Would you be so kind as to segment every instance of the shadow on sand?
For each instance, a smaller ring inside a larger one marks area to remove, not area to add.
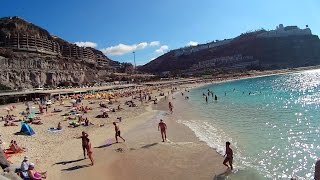
[[[118,144],[115,142],[113,143],[107,144],[95,147],[93,148],[103,148],[108,147],[114,144]]]
[[[232,172],[230,169],[225,170],[223,173],[222,173],[214,176],[213,180],[226,180],[228,177]]]
[[[77,162],[84,160],[83,158],[81,159],[66,161],[64,161],[58,162],[52,165],[62,165],[60,164],[64,165],[72,163]]]
[[[63,169],[60,171],[71,171],[81,169],[86,167],[90,167],[92,165],[78,165],[76,166],[71,167],[69,168]]]
[[[153,144],[148,144],[144,146],[140,147],[143,148],[149,148],[158,144],[159,143],[151,143]]]
[[[15,132],[14,135],[28,136],[30,135],[28,135],[23,132],[19,131],[20,132]]]

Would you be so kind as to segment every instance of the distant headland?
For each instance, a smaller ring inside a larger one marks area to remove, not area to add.
[[[167,74],[176,75],[174,74],[187,75],[207,75],[221,73],[232,73],[236,71],[257,70],[266,70],[301,67],[311,66],[320,64],[320,41],[317,35],[313,35],[307,24],[303,30],[296,26],[285,26],[281,24],[274,30],[268,30],[261,29],[254,31],[244,33],[232,39],[217,40],[212,42],[195,46],[190,46],[170,51],[156,59],[141,67],[140,70],[146,72],[154,72],[162,75]]]

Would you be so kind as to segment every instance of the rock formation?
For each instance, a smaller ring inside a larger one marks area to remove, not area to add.
[[[112,60],[107,57],[100,51],[93,48],[87,48],[79,47],[60,38],[52,35],[46,30],[22,19],[18,17],[8,17],[6,18],[0,18],[0,84],[4,85],[11,88],[29,88],[42,86],[55,87],[62,83],[81,85],[91,84],[107,79],[110,74],[117,71],[116,67],[121,63]]]

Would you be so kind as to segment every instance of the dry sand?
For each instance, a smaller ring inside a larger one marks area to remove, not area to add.
[[[103,144],[97,144],[98,148],[94,148],[94,155],[97,163],[92,167],[88,167],[89,162],[80,161],[66,165],[65,166],[61,176],[67,179],[108,179],[112,180],[133,179],[153,179],[157,180],[166,179],[184,179],[188,180],[197,179],[212,179],[217,175],[222,173],[227,169],[222,165],[223,157],[207,146],[204,142],[200,142],[196,137],[192,131],[182,124],[176,122],[177,116],[168,114],[167,109],[168,99],[164,100],[157,105],[153,105],[146,108],[146,112],[130,120],[136,123],[130,125],[120,124],[123,132],[123,137],[127,139],[125,143],[113,144],[109,146],[103,146]],[[168,128],[167,134],[168,138],[168,142],[162,142],[161,136],[157,128],[160,118],[163,118],[167,124]],[[109,137],[114,136],[112,131]]]
[[[24,156],[28,156],[31,162],[36,163],[36,169],[40,171],[48,171],[48,179],[135,179],[211,179],[217,174],[221,173],[226,168],[221,165],[222,157],[204,143],[199,141],[195,136],[192,131],[185,126],[176,122],[176,117],[167,113],[167,107],[168,99],[163,101],[157,105],[153,105],[153,102],[143,103],[136,101],[137,107],[130,107],[122,105],[127,98],[122,98],[119,102],[110,106],[116,108],[119,103],[124,109],[115,113],[109,113],[110,118],[106,120],[98,119],[94,118],[97,114],[101,114],[98,103],[102,100],[91,100],[96,104],[89,104],[88,100],[84,100],[83,103],[94,109],[84,116],[87,117],[96,125],[89,127],[67,128],[68,121],[63,121],[62,115],[71,108],[54,104],[48,111],[52,111],[54,107],[62,109],[62,113],[49,113],[40,115],[44,124],[42,125],[31,125],[37,135],[31,137],[20,135],[14,135],[14,133],[20,131],[20,126],[12,127],[6,127],[0,126],[1,139],[6,143],[1,144],[3,148],[7,148],[11,139],[16,140],[20,146],[28,148],[26,152],[12,156],[9,160],[15,164],[20,164]],[[82,131],[88,132],[93,148],[93,154],[95,161],[95,165],[91,167],[89,159],[83,159],[81,140],[73,138],[80,135]],[[121,116],[123,120],[119,125],[123,136],[127,141],[107,146],[106,143],[115,142],[114,135],[114,128],[111,123]],[[168,141],[163,143],[157,127],[160,118],[164,119],[168,126]],[[64,128],[63,132],[55,133],[48,132],[48,128],[56,126],[61,121]],[[17,115],[25,109],[25,105],[19,102],[11,114]],[[0,107],[0,116],[8,114],[4,109],[8,105]],[[102,128],[98,125],[103,123],[107,123]],[[158,94],[159,92],[154,91],[153,96]],[[168,89],[162,89],[163,91],[168,92]]]
[[[27,148],[27,152],[16,154],[9,158],[10,161],[19,166],[24,156],[28,156],[31,162],[35,163],[37,170],[44,171],[48,171],[48,179],[64,179],[60,175],[64,167],[63,162],[70,160],[82,158],[83,157],[82,152],[81,140],[73,137],[80,136],[82,131],[86,131],[90,135],[91,141],[93,146],[104,143],[106,140],[114,137],[112,121],[117,121],[117,117],[122,117],[123,121],[121,127],[125,132],[128,127],[134,126],[139,121],[133,121],[130,119],[144,113],[147,105],[146,103],[141,104],[137,101],[138,107],[129,107],[124,104],[125,100],[130,99],[132,97],[119,99],[119,103],[107,106],[116,108],[120,103],[123,110],[114,113],[112,112],[109,113],[110,118],[106,119],[98,119],[94,117],[98,114],[101,114],[98,102],[106,100],[99,100],[101,99],[91,100],[96,104],[89,104],[89,100],[83,100],[84,106],[92,107],[94,109],[85,115],[94,125],[88,127],[82,126],[75,128],[68,128],[68,121],[63,121],[64,118],[61,115],[70,110],[70,107],[61,106],[56,103],[45,114],[39,115],[42,119],[43,125],[30,125],[37,134],[33,136],[15,135],[13,134],[21,130],[20,122],[16,123],[20,126],[5,127],[3,126],[4,122],[1,122],[0,129],[1,140],[3,141],[2,146],[3,149],[7,149],[11,140],[16,140],[19,146]],[[20,118],[19,113],[25,110],[26,106],[22,103],[15,103],[16,109],[9,113],[16,115]],[[63,130],[62,132],[53,133],[47,131],[51,127],[57,127],[58,122],[62,122]],[[5,108],[14,104],[0,106],[0,116],[5,116],[7,113]],[[59,108],[63,110],[61,113],[50,113],[54,108]],[[99,128],[99,125],[105,123],[105,126]],[[71,105],[67,100],[64,105]],[[34,105],[37,109],[38,105]]]

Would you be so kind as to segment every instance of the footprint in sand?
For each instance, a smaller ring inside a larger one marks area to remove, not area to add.
[[[117,152],[123,153],[124,151],[124,149],[122,148],[118,148],[114,150]]]

